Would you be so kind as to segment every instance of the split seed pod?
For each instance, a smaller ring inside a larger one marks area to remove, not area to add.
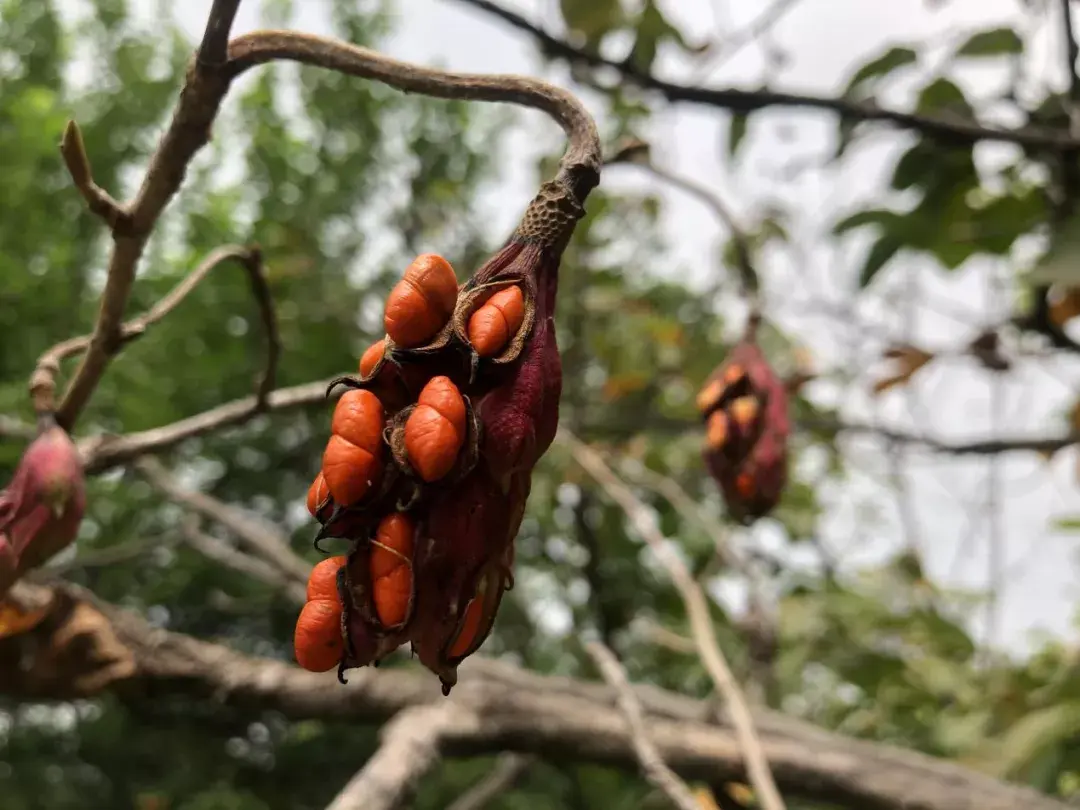
[[[557,429],[562,377],[553,319],[560,260],[577,222],[584,216],[584,200],[598,182],[601,157],[596,126],[584,108],[566,92],[530,79],[491,80],[491,98],[521,100],[552,112],[571,138],[557,177],[543,184],[511,238],[460,287],[450,263],[431,253],[414,260],[385,302],[385,338],[363,353],[356,376],[342,377],[330,386],[346,385],[365,417],[351,420],[364,426],[355,436],[335,422],[321,471],[331,498],[323,505],[316,481],[310,507],[324,531],[350,539],[348,561],[338,574],[344,643],[338,670],[374,664],[408,640],[423,665],[438,675],[447,694],[457,679],[458,664],[479,649],[491,632],[503,594],[513,583],[514,540],[523,520],[534,466],[553,441]],[[379,437],[390,446],[393,463],[382,464],[375,423],[387,425]]]
[[[751,322],[746,335],[704,384],[697,398],[697,404],[706,428],[703,455],[707,468],[719,486],[732,516],[740,522],[748,523],[769,513],[778,504],[787,481],[787,445],[790,429],[787,389],[755,342],[756,320]]]

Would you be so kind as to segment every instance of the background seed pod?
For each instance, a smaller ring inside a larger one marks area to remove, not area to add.
[[[732,517],[741,522],[749,522],[767,514],[778,504],[787,482],[787,444],[790,432],[787,389],[753,339],[747,339],[734,346],[725,360],[710,376],[699,391],[697,405],[706,427],[702,453],[707,469],[718,484]]]

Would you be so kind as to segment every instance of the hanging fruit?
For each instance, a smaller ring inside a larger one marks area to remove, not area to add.
[[[546,111],[567,131],[569,143],[556,176],[543,184],[508,241],[461,284],[450,261],[428,252],[411,261],[385,301],[384,336],[362,353],[356,374],[334,380],[327,393],[346,388],[336,406],[320,472],[309,488],[308,509],[321,526],[315,543],[337,537],[348,545],[336,582],[341,605],[338,672],[377,663],[405,643],[441,681],[446,695],[457,681],[457,665],[482,646],[490,633],[503,595],[513,584],[514,542],[526,508],[533,469],[556,437],[562,375],[553,321],[561,257],[600,175],[601,153],[595,122],[579,101],[563,90],[526,77],[469,77],[466,89],[458,77],[443,80],[470,97],[521,103]],[[331,599],[309,602],[302,615],[306,661],[312,666],[325,665],[333,650],[320,634],[332,623]],[[411,90],[428,88],[439,82],[420,70],[393,85]]]
[[[775,372],[755,341],[759,318],[752,316],[745,335],[703,385],[697,397],[697,407],[705,425],[703,457],[710,474],[717,482],[731,515],[741,523],[748,523],[771,512],[779,502],[787,482],[788,451],[787,446],[790,429],[788,409],[788,388]]]

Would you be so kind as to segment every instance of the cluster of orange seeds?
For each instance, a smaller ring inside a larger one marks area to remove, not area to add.
[[[415,259],[385,300],[384,336],[361,354],[358,377],[337,380],[350,386],[336,402],[320,470],[307,493],[307,510],[323,525],[319,537],[345,538],[352,545],[348,555],[324,560],[315,567],[295,633],[296,659],[301,666],[317,672],[375,663],[406,640],[417,646],[432,635],[431,627],[413,630],[417,600],[419,553],[431,545],[432,528],[425,524],[431,501],[469,476],[488,475],[475,469],[480,451],[482,424],[464,387],[480,397],[492,387],[476,383],[477,358],[491,360],[521,349],[530,301],[521,286],[500,278],[486,288],[462,292],[450,263],[435,254],[424,254]],[[459,579],[476,592],[461,605],[454,594],[446,602],[459,613],[455,630],[427,660],[450,661],[473,653],[489,632],[498,600],[480,592],[490,585],[488,570],[503,563],[484,560],[484,543],[461,540],[470,555],[459,556],[471,569],[458,577],[438,575],[430,578],[437,585]],[[455,557],[435,548],[426,555],[444,565]],[[517,526],[507,521],[491,528],[516,534]],[[458,317],[458,341],[450,334]],[[494,542],[492,556],[502,556]]]

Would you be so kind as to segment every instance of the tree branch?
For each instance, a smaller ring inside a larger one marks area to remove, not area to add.
[[[702,662],[731,714],[748,774],[758,800],[765,810],[783,810],[784,806],[756,732],[748,705],[718,644],[705,596],[685,565],[669,546],[648,515],[645,506],[605,463],[601,456],[567,431],[561,430],[562,434],[578,464],[595,479],[613,501],[620,506],[637,533],[643,538],[668,572],[683,600]]]
[[[478,720],[473,714],[448,701],[434,705],[423,705],[406,709],[395,716],[382,730],[380,747],[375,754],[327,807],[327,810],[393,810],[401,806],[411,793],[417,780],[436,765],[440,756],[439,747],[443,736],[452,728],[463,725],[478,725]]]
[[[130,218],[125,208],[108,193],[94,182],[90,163],[79,126],[75,121],[69,120],[63,132],[60,148],[62,158],[76,188],[84,198],[90,211],[102,218],[113,232],[126,228]]]
[[[227,245],[215,249],[188,275],[146,313],[121,326],[114,355],[125,344],[142,336],[147,329],[161,320],[183,302],[190,293],[218,266],[228,261],[237,261],[248,274],[254,296],[258,306],[267,342],[267,356],[265,368],[257,388],[257,404],[265,402],[265,398],[274,385],[280,350],[280,341],[273,303],[261,257],[261,252],[256,246],[246,247]],[[36,412],[48,413],[53,409],[56,378],[62,361],[87,351],[92,345],[93,335],[86,335],[69,339],[55,345],[40,357],[31,378],[30,389]]]
[[[378,81],[400,90],[441,98],[513,103],[541,110],[558,122],[567,135],[568,145],[560,164],[560,176],[566,180],[580,203],[598,183],[601,164],[601,152],[598,133],[594,120],[578,99],[570,92],[534,78],[510,75],[469,74],[431,69],[395,60],[365,48],[308,34],[286,31],[259,31],[234,39],[229,46],[229,73],[232,78],[256,65],[276,60],[288,60],[326,68],[350,75]]]
[[[86,473],[99,473],[111,468],[129,463],[138,456],[164,451],[186,440],[245,423],[259,412],[257,396],[249,396],[219,406],[179,421],[149,430],[116,436],[97,436],[81,440],[78,445]],[[264,410],[270,412],[283,411],[325,403],[329,380],[321,380],[271,391],[267,397]]]
[[[580,206],[599,181],[601,163],[599,137],[593,119],[574,94],[536,79],[515,76],[454,73],[430,69],[390,59],[374,52],[348,44],[296,32],[260,31],[240,37],[225,46],[240,0],[215,0],[197,56],[191,62],[173,119],[152,156],[140,190],[126,210],[125,227],[115,230],[106,283],[96,324],[82,360],[56,412],[57,422],[69,433],[94,392],[108,364],[122,344],[122,320],[145,244],[163,210],[182,184],[188,164],[196,152],[209,141],[212,123],[233,79],[247,69],[276,59],[289,59],[379,81],[398,89],[443,98],[511,102],[540,109],[554,118],[566,131],[569,142],[555,183],[561,184]],[[76,184],[89,173],[88,161],[76,162]],[[34,401],[52,412],[52,398],[43,395]]]
[[[258,580],[283,593],[300,608],[306,602],[306,587],[304,582],[283,572],[261,558],[249,555],[221,540],[200,530],[197,519],[189,515],[189,519],[182,521],[179,530],[185,542],[198,553],[211,560],[254,579]]]
[[[174,696],[207,700],[220,707],[278,711],[287,718],[376,723],[416,705],[447,703],[431,678],[410,668],[354,670],[347,686],[336,685],[333,673],[313,674],[281,661],[249,657],[217,645],[153,627],[136,614],[104,604],[84,590],[70,585],[48,589],[23,581],[12,588],[11,597],[49,605],[48,615],[32,629],[0,640],[0,693],[21,701],[73,700],[111,693],[123,698]],[[847,738],[763,708],[754,714],[764,750],[780,784],[792,797],[859,808],[941,810],[1065,810],[1067,805],[1026,787],[1004,783],[979,772],[915,752]],[[466,756],[505,751],[532,753],[557,762],[588,761],[629,770],[638,769],[632,743],[610,687],[563,677],[539,675],[475,656],[461,667],[465,677],[449,701],[475,716],[449,729],[441,742],[443,756]],[[645,685],[633,689],[644,710],[653,743],[666,763],[686,781],[705,781],[713,785],[744,778],[741,749],[727,720],[711,721],[709,705]]]
[[[533,763],[533,758],[512,753],[504,753],[499,756],[490,772],[482,779],[457,798],[446,810],[482,810],[501,794],[511,789]]]
[[[489,0],[457,0],[462,3],[484,11],[534,38],[545,53],[569,62],[617,71],[624,79],[644,89],[657,92],[670,102],[692,103],[746,113],[777,106],[827,110],[851,120],[884,122],[954,141],[969,142],[988,140],[1061,150],[1080,146],[1080,141],[1069,134],[1040,127],[1008,129],[989,126],[959,116],[935,117],[882,108],[873,103],[852,101],[845,99],[760,90],[755,91],[730,88],[708,88],[665,81],[625,63],[617,62],[578,48],[544,30],[524,17]]]
[[[630,165],[637,166],[660,180],[673,186],[696,198],[710,209],[728,230],[735,247],[736,262],[743,293],[755,304],[759,281],[752,257],[751,243],[746,231],[730,208],[714,189],[656,166],[650,159],[648,144],[640,140],[634,140],[623,145],[620,150],[606,161],[606,165]]]
[[[287,581],[294,583],[305,583],[312,567],[293,552],[286,537],[259,516],[247,510],[241,510],[204,493],[188,490],[180,486],[157,459],[150,457],[142,457],[134,465],[153,486],[173,502],[223,526],[233,534],[254,554],[273,565]]]
[[[688,787],[664,762],[649,736],[641,706],[633,692],[625,672],[612,651],[600,643],[593,642],[585,644],[586,650],[595,663],[605,681],[616,693],[619,707],[625,719],[636,756],[648,782],[664,793],[678,810],[701,810],[700,806]]]
[[[111,359],[122,345],[122,320],[135,279],[137,266],[151,232],[159,216],[181,185],[191,158],[209,140],[212,122],[229,86],[229,77],[212,61],[222,39],[226,38],[240,0],[216,0],[205,33],[201,51],[207,58],[192,61],[172,120],[149,164],[141,186],[134,200],[125,209],[124,227],[113,229],[113,247],[108,263],[107,278],[96,323],[82,360],[65,392],[56,414],[57,422],[70,432],[95,390]],[[52,410],[52,396],[35,396],[35,407]]]

